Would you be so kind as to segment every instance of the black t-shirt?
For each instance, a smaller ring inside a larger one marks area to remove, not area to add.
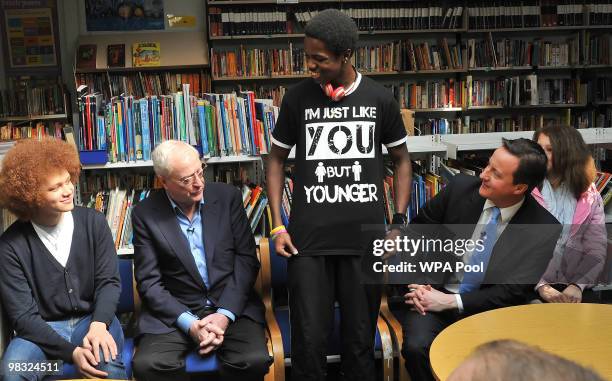
[[[392,147],[405,143],[406,136],[398,106],[390,91],[369,78],[358,75],[355,88],[339,101],[335,102],[325,95],[319,84],[311,79],[304,80],[288,91],[284,97],[272,139],[274,144],[289,149],[296,146],[293,202],[288,230],[300,255],[361,255],[369,244],[371,235],[364,231],[365,225],[384,224],[383,175],[382,144]]]

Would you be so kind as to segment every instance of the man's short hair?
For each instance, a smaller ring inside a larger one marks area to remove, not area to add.
[[[327,49],[333,52],[338,56],[342,54],[349,49],[354,53],[358,38],[358,29],[353,19],[346,14],[336,9],[327,9],[320,12],[308,22],[305,28],[305,36],[323,41]]]
[[[504,380],[537,381],[556,381],[560,380],[583,381],[605,381],[597,373],[565,358],[543,351],[536,347],[512,340],[498,340],[480,345],[460,366],[453,371],[447,381],[481,381]]]
[[[194,154],[199,157],[198,151],[192,146],[183,141],[173,140],[167,140],[157,146],[152,153],[152,158],[155,175],[162,177],[167,177],[172,170],[172,164],[170,160],[170,156],[172,153],[187,154]]]
[[[546,175],[547,169],[547,158],[543,149],[535,142],[528,139],[522,138],[511,140],[503,138],[501,145],[513,155],[519,158],[519,165],[513,176],[513,184],[527,184],[528,188],[527,193],[531,193],[532,189],[542,183]]]

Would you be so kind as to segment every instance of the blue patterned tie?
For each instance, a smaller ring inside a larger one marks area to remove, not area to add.
[[[498,221],[500,214],[500,209],[497,207],[492,207],[489,221],[485,226],[481,234],[481,239],[483,239],[483,250],[479,251],[475,249],[472,256],[468,261],[467,265],[479,265],[482,261],[483,265],[483,268],[481,272],[464,272],[463,280],[460,286],[459,293],[469,292],[478,289],[484,279],[485,272],[487,268],[491,255],[494,246],[496,241]]]

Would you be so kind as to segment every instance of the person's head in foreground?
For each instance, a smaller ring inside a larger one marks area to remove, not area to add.
[[[479,192],[481,196],[494,202],[497,207],[504,208],[517,203],[536,186],[542,182],[546,174],[547,159],[544,150],[536,143],[528,139],[521,138],[513,140],[502,139],[502,146],[495,150],[487,166],[480,175],[482,182]]]
[[[13,213],[20,219],[26,221],[31,220],[42,225],[53,226],[60,222],[62,213],[71,211],[74,207],[73,199],[74,193],[74,185],[78,180],[80,172],[80,161],[75,147],[64,141],[54,138],[43,138],[42,140],[26,139],[18,141],[13,148],[8,151],[3,160],[0,172],[0,205]]]
[[[543,351],[536,347],[512,340],[498,340],[483,344],[476,348],[474,352],[455,369],[446,381],[603,381],[605,380],[593,371],[564,358]]]

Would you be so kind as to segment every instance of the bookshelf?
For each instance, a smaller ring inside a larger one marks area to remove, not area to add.
[[[568,123],[577,128],[612,126],[612,89],[599,78],[612,75],[611,45],[612,17],[595,5],[573,1],[494,1],[490,4],[477,6],[467,1],[419,3],[339,0],[290,3],[267,1],[209,1],[207,5],[211,51],[212,84],[216,92],[248,89],[264,93],[274,93],[277,106],[285,89],[307,76],[302,50],[303,26],[319,10],[331,7],[342,9],[356,19],[361,39],[352,62],[362,73],[384,84],[392,90],[402,107],[416,111],[417,124],[434,120],[438,123],[457,123],[461,132],[478,132],[469,126],[475,122],[486,123],[491,118],[520,120],[518,129],[530,130],[545,123]],[[495,83],[501,77],[513,80],[500,90],[508,93],[504,102],[472,102],[476,99],[491,97],[489,90],[467,80]],[[239,63],[254,59],[265,62],[265,72]],[[411,86],[432,87],[419,95],[408,93],[405,89]],[[527,97],[524,87],[527,80],[532,81],[531,93]],[[411,99],[416,97],[431,101],[422,106]],[[610,91],[611,98],[601,98],[602,91],[598,86]],[[284,64],[275,65],[274,55],[283,57]],[[519,46],[527,52],[520,56]],[[528,113],[532,120],[524,121]],[[455,86],[453,95],[448,89]],[[571,80],[573,88],[567,88]]]

